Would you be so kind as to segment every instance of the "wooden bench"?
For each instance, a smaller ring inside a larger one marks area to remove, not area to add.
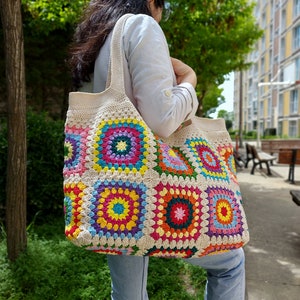
[[[262,151],[270,154],[271,155],[272,155],[279,152],[280,149],[300,149],[300,139],[276,139],[274,140],[261,140],[261,149]]]
[[[296,205],[297,204],[299,207],[300,205],[300,190],[290,190],[290,193],[292,197],[292,199]]]
[[[294,172],[295,174],[295,165],[300,164],[300,148],[296,149],[280,149],[279,152],[278,159],[278,163],[287,164],[289,164],[289,170],[288,181],[293,184],[295,183]]]
[[[264,152],[257,152],[256,147],[247,143],[246,144],[246,161],[245,168],[247,168],[249,162],[252,161],[253,163],[251,174],[253,175],[255,171],[255,169],[259,164],[260,168],[261,170],[263,162],[266,165],[267,169],[267,173],[268,175],[272,175],[269,164],[275,160],[276,160],[276,157],[270,155]]]
[[[245,166],[245,162],[243,157],[235,148],[233,154],[236,167],[241,169]]]
[[[245,145],[246,151],[246,157],[245,168],[249,167],[248,166],[248,163],[254,159],[252,150],[252,146],[250,144],[246,143]]]

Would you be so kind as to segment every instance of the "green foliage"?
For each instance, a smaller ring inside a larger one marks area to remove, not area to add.
[[[22,0],[23,9],[27,14],[27,25],[32,29],[48,34],[52,31],[59,29],[65,29],[67,25],[74,24],[77,20],[85,6],[89,1],[87,0],[57,0],[53,1],[45,0]]]
[[[262,139],[269,140],[277,139],[280,137],[276,135],[265,135],[267,136],[263,136]]]
[[[230,120],[226,119],[225,121],[226,129],[228,130],[232,128],[233,124],[234,123]]]
[[[255,131],[248,131],[244,137],[244,138],[248,140],[255,139],[257,138],[257,132]]]
[[[110,277],[109,270],[107,266],[105,256],[95,254],[76,247],[64,240],[59,241],[45,240],[33,236],[29,239],[27,251],[22,254],[14,264],[8,264],[7,260],[2,259],[1,263],[0,282],[0,299],[28,300],[53,299],[70,300],[97,299],[102,300],[109,299],[110,289]],[[3,241],[1,244],[1,257],[5,257],[5,249]]]
[[[150,299],[156,300],[171,299],[184,299],[188,300],[199,299],[203,299],[204,290],[206,279],[206,272],[202,269],[198,267],[195,267],[180,260],[169,259],[153,258],[151,256],[149,266],[149,272],[148,285],[147,287]],[[192,274],[198,274],[193,279],[191,278]]]
[[[231,120],[232,116],[228,111],[223,109],[224,110],[219,110],[218,113],[217,117],[220,118],[224,118],[226,120]]]
[[[217,107],[225,102],[225,99],[223,95],[222,96],[223,89],[218,88],[218,86],[216,85],[211,85],[209,90],[206,92],[205,101],[202,102],[202,104],[198,110],[199,115],[205,116],[209,116],[210,114],[215,112]],[[201,112],[199,111],[200,109],[201,111]]]
[[[30,220],[38,211],[50,213],[58,212],[62,213],[63,194],[62,185],[63,149],[64,132],[63,121],[55,121],[48,117],[46,113],[36,113],[30,110],[27,114],[27,141],[28,145],[27,164],[27,177],[28,219]],[[0,208],[5,206],[5,188],[6,176],[7,154],[7,132],[6,123],[2,121],[0,129],[0,171],[2,175],[0,178]]]
[[[218,113],[217,117],[219,118],[223,118],[225,121],[226,126],[227,130],[231,129],[233,125],[233,120],[234,116],[232,112],[229,112],[225,110],[219,110]]]
[[[232,140],[235,141],[237,137],[239,134],[239,130],[237,130],[229,129],[228,131]]]
[[[43,0],[22,0],[23,30],[24,28],[24,43],[27,98],[28,105],[33,107],[38,111],[47,111],[56,118],[64,118],[67,105],[67,101],[68,93],[71,89],[71,79],[66,62],[68,49],[71,41],[74,29],[74,25],[78,20],[84,7],[88,1],[86,0],[59,0],[55,1]],[[5,90],[5,80],[0,80],[0,91]],[[3,39],[0,27],[0,41]],[[4,61],[0,58],[0,67]],[[4,79],[4,74],[0,74],[0,78]],[[3,52],[0,47],[0,54]]]
[[[198,83],[197,87],[198,97],[205,113],[210,108],[216,107],[214,103],[209,104],[211,100],[205,97],[210,90],[215,89],[224,82],[226,75],[233,71],[247,68],[249,66],[246,62],[245,57],[252,49],[255,43],[261,36],[263,32],[257,27],[253,12],[253,4],[246,0],[229,0],[225,1],[211,0],[201,0],[186,1],[170,0],[172,12],[169,22],[162,24],[167,37],[170,48],[171,55],[181,59],[194,68],[198,76]],[[218,92],[215,98],[219,96]]]
[[[6,257],[6,244],[4,231],[0,237],[0,299],[15,300],[50,300],[54,299],[63,300],[105,300],[110,299],[110,276],[105,255],[101,255],[78,248],[63,238],[63,219],[56,219],[35,228],[29,234],[27,251],[20,256],[14,264],[10,264]],[[206,278],[205,271],[200,268],[191,266],[181,260],[150,258],[148,282],[148,291],[150,300],[174,300],[183,299],[190,300],[203,299],[203,294]]]
[[[245,57],[263,32],[258,28],[252,13],[253,5],[245,0],[230,0],[226,1],[208,0],[198,1],[194,0],[186,1],[170,0],[173,13],[168,21],[161,24],[167,37],[170,48],[171,55],[180,58],[194,68],[198,76],[197,94],[200,104],[198,114],[206,117],[225,101],[218,86],[223,83],[226,77],[230,72],[247,68]],[[67,48],[70,43],[75,24],[78,20],[88,0],[58,0],[54,1],[44,0],[22,0],[25,50],[26,72],[27,100],[30,105],[41,111],[46,110],[53,116],[63,118],[65,113],[67,102],[67,96],[70,89],[70,78],[65,62],[67,55]],[[0,72],[0,91],[4,91],[4,72]],[[3,55],[1,55],[0,66],[3,65]],[[2,33],[0,27],[0,40],[2,40]],[[0,48],[0,55],[4,51]]]
[[[66,110],[68,93],[71,88],[71,78],[65,61],[67,57],[67,48],[71,39],[71,30],[67,31],[57,31],[51,35],[47,36],[40,34],[31,34],[31,31],[25,30],[25,52],[26,74],[27,103],[37,111],[48,111],[50,115],[56,118],[63,118]]]
[[[64,125],[63,121],[55,121],[49,118],[46,113],[39,113],[39,114],[29,111],[27,115],[27,129],[28,151],[28,158],[27,171],[28,181],[27,188],[28,202],[32,208],[29,213],[35,214],[36,210],[40,210],[50,212],[54,212],[62,209],[63,194],[62,187],[63,152],[64,132]]]

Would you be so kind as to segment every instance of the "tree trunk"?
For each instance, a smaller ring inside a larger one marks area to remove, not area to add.
[[[24,46],[23,35],[21,9],[21,0],[0,0],[0,4],[2,24],[4,35],[4,41],[6,65],[7,94],[8,128],[8,152],[7,179],[6,218],[7,242],[9,260],[14,261],[18,256],[26,247],[27,243],[26,234],[26,156],[27,152],[26,141],[26,98]]]

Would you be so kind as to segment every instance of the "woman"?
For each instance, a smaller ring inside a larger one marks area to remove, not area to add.
[[[125,92],[150,128],[159,136],[167,137],[175,131],[196,112],[198,104],[195,91],[196,81],[196,74],[189,66],[178,60],[170,57],[166,39],[158,23],[162,17],[164,6],[164,0],[93,0],[85,12],[83,20],[77,27],[71,52],[70,62],[75,86],[82,91],[102,92],[105,88],[109,63],[111,34],[116,21],[123,15],[127,13],[135,14],[126,21],[122,36],[125,85]],[[208,277],[206,291],[206,299],[239,300],[244,299],[245,287],[244,251],[240,249],[220,254],[194,259],[186,259],[190,263],[206,268]],[[112,280],[112,300],[144,300],[148,299],[146,287],[148,267],[148,257],[124,256],[107,256]]]

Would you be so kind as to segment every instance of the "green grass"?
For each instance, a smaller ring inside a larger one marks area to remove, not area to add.
[[[79,248],[66,241],[63,234],[63,221],[59,219],[45,222],[45,224],[31,226],[28,236],[28,246],[26,252],[21,255],[15,263],[8,263],[5,234],[3,229],[0,237],[0,299],[15,300],[45,300],[49,299],[70,300],[110,300],[110,275],[106,260],[106,256],[87,251]],[[188,300],[203,299],[203,294],[206,277],[205,271],[176,259],[163,259],[150,257],[148,281],[148,292],[150,300]]]

